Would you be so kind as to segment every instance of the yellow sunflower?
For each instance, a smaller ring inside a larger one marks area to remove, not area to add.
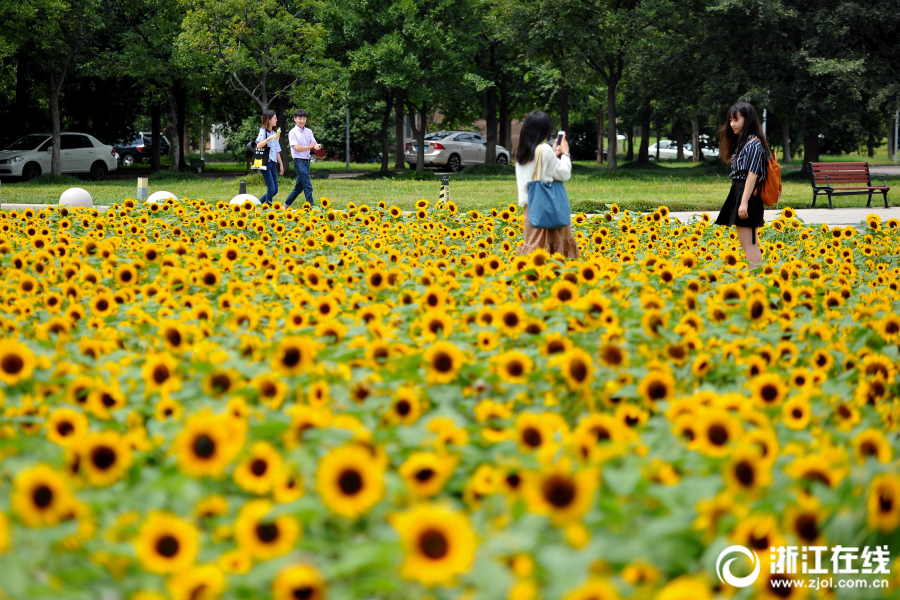
[[[257,494],[266,494],[272,489],[282,467],[283,462],[280,454],[274,446],[267,442],[256,442],[250,449],[248,457],[238,464],[234,471],[233,477],[238,486],[246,491]]]
[[[308,565],[290,565],[281,569],[273,581],[271,587],[272,600],[325,600],[327,593],[327,585],[323,577],[317,569]]]
[[[404,461],[398,470],[408,489],[418,497],[431,497],[437,495],[443,488],[446,482],[453,474],[459,460],[449,455],[426,452],[415,452]]]
[[[166,582],[171,596],[171,600],[218,600],[227,588],[227,582],[224,574],[219,568],[213,565],[197,565],[174,575]]]
[[[55,526],[69,515],[73,507],[74,500],[63,475],[44,464],[39,463],[21,472],[15,477],[11,494],[11,507],[20,520],[28,527],[44,527]]]
[[[53,442],[62,445],[67,445],[78,439],[88,432],[89,420],[82,414],[74,410],[66,408],[62,408],[54,411],[48,416],[44,425],[47,431],[47,438]]]
[[[274,371],[280,374],[290,376],[296,375],[308,369],[314,364],[319,344],[310,338],[301,336],[290,336],[284,338],[276,348],[275,355],[272,359],[271,364]]]
[[[580,520],[590,508],[600,479],[599,472],[594,469],[583,469],[573,473],[570,469],[560,466],[545,470],[528,473],[525,479],[524,496],[531,511],[540,514],[548,515],[555,524],[564,524]]]
[[[29,379],[32,375],[36,362],[35,356],[29,348],[20,342],[10,339],[2,339],[0,343],[0,380],[10,386],[15,385],[21,381]]]
[[[399,533],[404,554],[404,560],[400,568],[401,577],[430,586],[438,584],[451,584],[457,576],[466,573],[472,565],[477,545],[474,533],[466,516],[447,507],[438,505],[418,505],[403,513],[391,515],[390,522]]]
[[[123,477],[132,464],[132,451],[127,439],[112,431],[106,431],[101,433],[88,434],[76,442],[75,448],[80,457],[80,465],[88,480],[92,485],[101,487],[110,485]]]
[[[316,478],[318,491],[323,502],[333,513],[353,519],[357,519],[372,508],[384,496],[384,466],[369,449],[358,445],[348,445],[331,451],[320,461]]]
[[[867,521],[869,529],[882,531],[888,533],[895,531],[900,521],[900,477],[886,474],[876,476],[870,484],[867,505]]]
[[[283,515],[275,517],[267,516],[274,504],[267,500],[254,500],[245,504],[240,511],[234,527],[234,536],[239,546],[251,555],[256,560],[266,560],[281,556],[292,550],[303,533],[297,518],[290,515]]]
[[[192,566],[199,550],[199,531],[194,525],[170,513],[155,510],[144,521],[134,542],[138,560],[146,571],[160,574],[181,572]]]
[[[218,477],[222,475],[227,467],[243,446],[246,428],[243,422],[227,414],[215,416],[206,408],[187,421],[182,431],[175,440],[174,447],[181,471],[192,476],[207,476]]]
[[[455,380],[465,360],[465,355],[457,346],[452,343],[444,341],[437,341],[423,355],[428,371],[428,379],[430,383],[449,383]]]

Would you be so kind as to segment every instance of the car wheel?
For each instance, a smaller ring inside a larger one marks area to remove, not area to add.
[[[412,170],[413,170],[416,168],[416,164],[414,163],[407,163],[408,168]]]
[[[104,162],[100,161],[95,161],[92,165],[89,172],[90,176],[93,181],[102,181],[106,176],[108,172],[108,167]]]
[[[497,164],[504,165],[504,166],[508,165],[508,159],[507,155],[503,154],[502,154],[498,156],[496,160]]]
[[[30,181],[40,176],[42,172],[40,165],[34,162],[30,162],[23,167],[22,173],[21,177],[23,181]]]
[[[458,172],[461,168],[461,160],[458,154],[454,154],[449,157],[447,165],[451,172]]]
[[[122,164],[125,165],[130,165],[134,164],[135,160],[133,156],[130,154],[124,154],[122,160]]]
[[[649,161],[654,162],[656,159],[654,155],[651,155],[647,158],[649,158]]]

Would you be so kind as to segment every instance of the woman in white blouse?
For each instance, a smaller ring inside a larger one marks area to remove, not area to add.
[[[537,165],[537,153],[541,152],[541,171],[538,177],[547,184],[554,180],[565,181],[570,180],[572,167],[567,140],[563,137],[561,143],[551,146],[546,143],[551,131],[551,124],[548,115],[540,111],[534,111],[526,116],[519,138],[519,144],[514,153],[518,191],[518,204],[524,208],[524,242],[518,249],[518,254],[528,254],[539,248],[573,259],[578,257],[578,248],[572,234],[570,226],[552,230],[531,228],[528,216],[528,199],[527,184],[534,179],[535,169]]]

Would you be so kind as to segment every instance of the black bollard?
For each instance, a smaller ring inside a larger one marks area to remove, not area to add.
[[[246,183],[244,179],[240,179],[239,190],[239,194],[246,194]]]
[[[443,204],[444,203],[449,202],[449,197],[450,193],[449,186],[449,178],[447,175],[443,175],[441,183],[441,192],[439,198],[439,203]]]

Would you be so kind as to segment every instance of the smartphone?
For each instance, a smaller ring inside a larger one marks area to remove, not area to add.
[[[556,145],[562,144],[561,143],[565,135],[565,131],[559,131],[557,137],[556,141]]]

